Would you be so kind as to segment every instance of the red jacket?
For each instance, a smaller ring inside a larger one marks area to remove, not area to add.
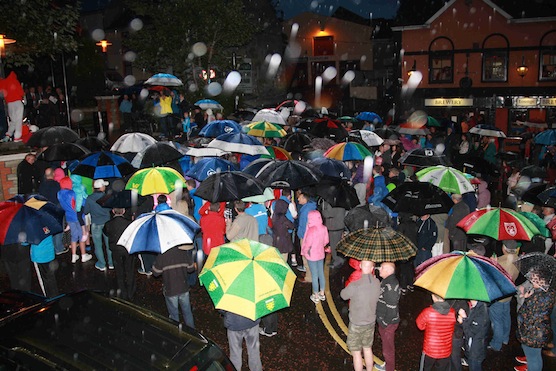
[[[424,335],[423,352],[428,356],[435,359],[441,359],[450,357],[452,350],[452,340],[456,319],[454,309],[450,307],[447,314],[442,314],[431,306],[422,311],[416,319],[416,323],[418,328],[425,331]],[[445,304],[450,305],[442,301],[442,305]]]
[[[211,248],[222,245],[226,242],[224,238],[226,231],[226,225],[224,217],[218,212],[210,211],[205,214],[201,214],[200,224],[203,235],[203,252],[207,255],[209,255]]]
[[[22,100],[24,96],[24,91],[20,83],[17,78],[16,74],[12,71],[5,79],[0,79],[0,90],[2,91],[5,101],[9,103]]]

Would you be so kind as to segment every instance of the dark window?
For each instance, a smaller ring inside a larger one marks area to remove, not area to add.
[[[322,36],[320,37],[314,37],[314,56],[323,56],[334,55],[334,36]]]
[[[503,82],[507,81],[508,55],[507,51],[484,51],[483,54],[483,59],[482,80],[486,82]]]
[[[556,50],[547,50],[541,51],[540,64],[540,75],[539,79],[544,81],[549,80],[556,80]]]
[[[452,83],[454,78],[453,67],[454,60],[453,53],[454,46],[451,40],[446,37],[438,37],[432,41],[429,47],[429,83]]]

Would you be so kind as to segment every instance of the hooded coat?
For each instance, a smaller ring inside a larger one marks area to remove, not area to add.
[[[293,251],[292,237],[289,231],[294,228],[294,224],[286,217],[289,205],[288,202],[282,199],[278,199],[274,204],[274,212],[272,218],[273,244],[281,253],[289,253]]]
[[[308,261],[317,261],[325,259],[325,246],[329,244],[328,229],[323,225],[323,221],[320,212],[316,210],[313,210],[308,213],[307,222],[307,227],[301,248],[301,255],[305,256]]]
[[[491,193],[488,189],[488,185],[486,181],[483,180],[482,179],[478,185],[477,198],[477,208],[482,208],[486,207],[490,204],[491,198]]]

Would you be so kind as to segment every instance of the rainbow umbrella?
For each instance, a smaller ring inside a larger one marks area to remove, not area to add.
[[[256,137],[273,138],[279,138],[283,137],[287,135],[286,131],[276,124],[265,121],[261,121],[257,122],[253,122],[249,124],[244,127],[244,131],[248,134]]]
[[[454,251],[454,252],[437,256],[427,260],[416,268],[416,279],[413,285],[421,287],[446,299],[466,299],[490,302],[503,297],[515,294],[516,288],[511,278],[499,264],[489,258],[481,256],[471,252]]]
[[[453,193],[462,194],[474,191],[474,188],[464,173],[454,168],[441,165],[426,168],[421,170],[416,173],[417,178],[422,182],[430,182],[448,193]]]
[[[467,234],[476,234],[485,235],[497,240],[525,240],[529,241],[533,236],[541,233],[534,223],[530,221],[527,217],[511,209],[505,208],[492,208],[489,207],[477,210],[469,214],[460,221],[457,226],[463,229]]]
[[[139,195],[146,195],[162,193],[163,194],[169,194],[177,188],[180,188],[184,186],[186,182],[183,176],[179,172],[172,168],[166,167],[155,167],[142,169],[133,174],[127,183],[125,189],[137,191]]]
[[[283,148],[275,146],[265,146],[269,153],[269,155],[261,155],[260,159],[261,158],[273,159],[280,160],[291,160],[292,158],[289,152]]]
[[[338,160],[343,161],[357,160],[362,161],[368,156],[372,157],[372,153],[364,146],[361,144],[353,142],[345,142],[334,145],[330,148],[324,153],[324,157],[330,158]]]

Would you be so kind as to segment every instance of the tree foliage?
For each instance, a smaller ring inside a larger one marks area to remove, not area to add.
[[[78,46],[76,39],[76,33],[79,16],[79,2],[71,1],[37,0],[14,0],[12,1],[0,1],[0,33],[5,34],[7,38],[15,39],[17,43],[6,46],[6,61],[8,65],[19,66],[32,66],[36,58],[46,56],[53,58],[63,52],[67,53],[76,51]]]

